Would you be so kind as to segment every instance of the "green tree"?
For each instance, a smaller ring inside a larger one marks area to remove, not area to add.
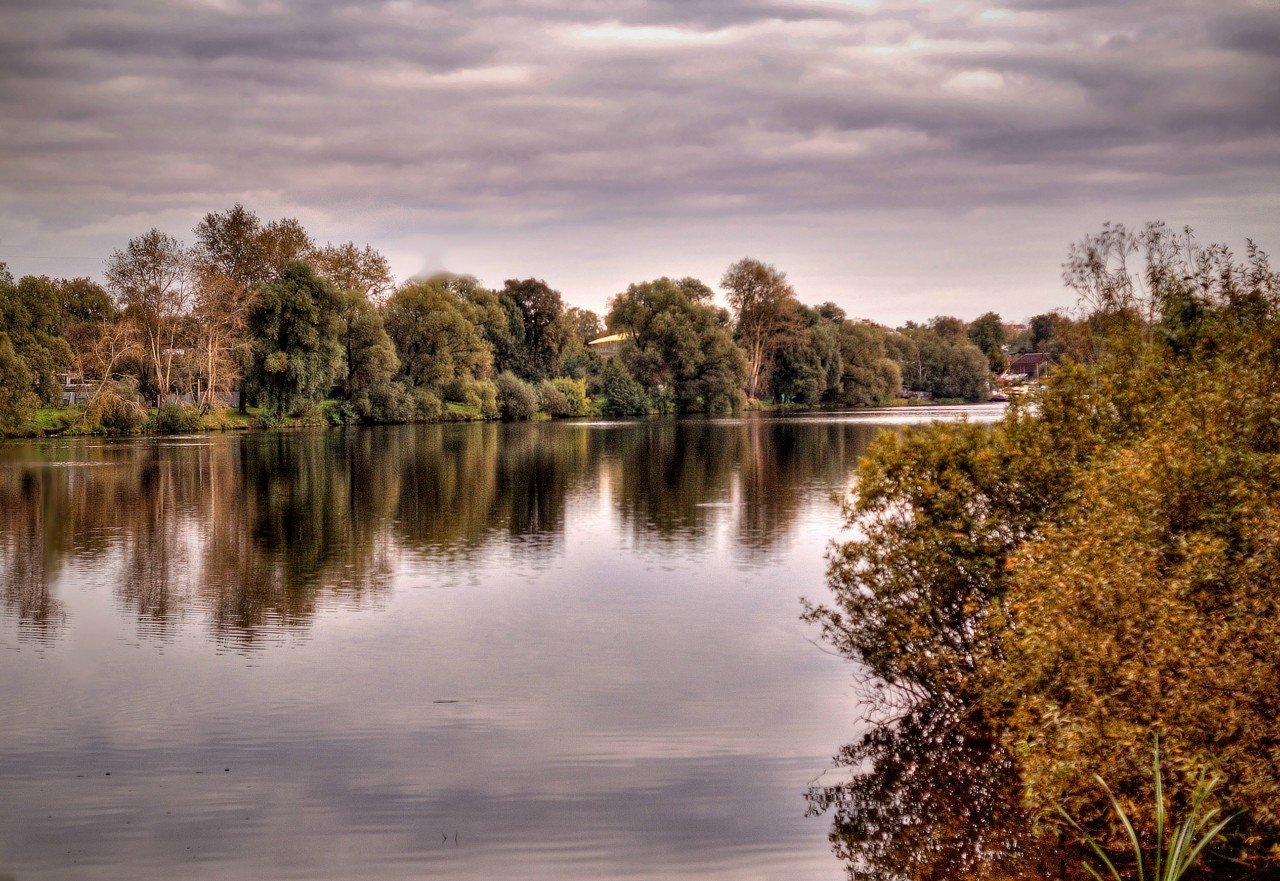
[[[967,338],[967,325],[963,320],[953,316],[936,316],[929,320],[927,327],[940,337],[946,340],[959,340]]]
[[[580,344],[584,345],[602,335],[604,331],[604,326],[599,316],[594,311],[571,306],[566,309],[565,313],[573,329],[575,338]]]
[[[844,321],[837,327],[837,343],[840,354],[841,371],[838,385],[837,400],[842,406],[885,406],[901,394],[901,369],[888,355],[885,332],[879,327],[861,322]]]
[[[674,396],[676,406],[681,412],[733,410],[740,406],[741,388],[747,369],[741,350],[734,344],[725,312],[711,305],[712,291],[696,279],[673,280],[665,277],[651,282],[633,284],[612,300],[608,321],[611,330],[630,334],[630,342],[620,356],[629,371],[651,395],[667,387]]]
[[[7,333],[0,332],[0,431],[10,431],[32,415],[41,402],[33,390],[35,383],[34,378],[25,361],[16,352]]]
[[[542,280],[529,278],[522,280],[506,280],[502,294],[517,306],[521,319],[521,363],[518,370],[526,379],[535,380],[547,379],[558,374],[565,351],[573,337],[574,331],[573,321],[566,315],[560,293],[551,288]]]
[[[886,339],[886,352],[899,366],[904,386],[920,391],[926,391],[939,398],[955,398],[973,401],[985,400],[989,393],[990,368],[986,358],[978,348],[968,341],[963,332],[953,333],[944,319],[945,333],[940,333],[932,327],[907,327]]]
[[[382,316],[362,290],[345,290],[340,292],[342,303],[340,338],[343,350],[344,375],[342,384],[344,399],[353,406],[358,417],[367,421],[390,421],[405,410],[403,389],[391,387],[400,365],[394,344],[386,330]]]
[[[968,326],[967,335],[969,340],[987,357],[992,373],[1001,373],[1004,367],[1003,345],[1006,341],[1005,329],[1001,318],[997,313],[989,311],[978,317]]]
[[[833,384],[838,387],[841,367],[839,349],[836,339],[835,325],[815,310],[797,304],[790,317],[788,339],[775,357],[770,374],[770,391],[775,400],[806,405],[818,405]]]
[[[444,397],[446,386],[456,380],[486,379],[491,371],[492,355],[480,329],[473,321],[471,306],[454,293],[449,277],[436,277],[423,281],[413,281],[401,287],[388,300],[385,309],[386,329],[394,343],[400,359],[401,374],[412,387],[429,389]]]
[[[59,279],[52,282],[57,294],[63,328],[76,323],[102,323],[115,320],[118,316],[118,311],[108,292],[100,285],[88,278],[81,277],[70,279]]]
[[[308,264],[297,261],[285,265],[275,280],[263,286],[257,300],[248,317],[248,325],[252,338],[252,358],[249,376],[268,411],[277,416],[287,415],[302,405],[318,401],[329,389],[340,370],[343,353],[341,338],[343,305],[341,296],[328,281],[316,275]]]
[[[491,351],[494,371],[509,370],[518,374],[526,372],[524,366],[525,358],[523,350],[524,320],[519,307],[508,294],[483,287],[472,275],[442,275],[435,277],[445,285],[463,302],[470,306],[470,317],[480,330]]]
[[[504,371],[495,376],[494,383],[497,390],[498,406],[504,419],[516,421],[530,419],[538,410],[538,397],[534,388],[509,371]]]
[[[619,359],[614,357],[605,364],[602,374],[603,387],[605,398],[603,409],[605,415],[619,417],[637,415],[643,415],[649,411],[649,402],[643,387],[631,377]]]
[[[57,285],[46,277],[24,276],[16,284],[4,264],[0,264],[0,328],[6,335],[15,356],[21,360],[31,381],[22,390],[35,392],[40,402],[46,404],[61,404],[62,385],[58,374],[69,369],[72,361],[71,349],[62,334],[63,324],[60,293]],[[21,371],[11,367],[14,376],[22,375]],[[16,400],[25,400],[25,395],[18,394]]]

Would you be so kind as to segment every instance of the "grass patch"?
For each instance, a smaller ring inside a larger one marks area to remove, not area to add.
[[[40,437],[63,433],[80,419],[84,411],[84,407],[71,407],[69,408],[40,408],[29,418],[7,433],[8,436],[19,437]]]
[[[484,421],[484,416],[480,408],[470,405],[457,402],[444,402],[442,414],[442,421]]]

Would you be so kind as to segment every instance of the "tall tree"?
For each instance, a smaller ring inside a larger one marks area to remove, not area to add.
[[[272,270],[268,263],[267,245],[264,239],[262,222],[256,214],[238,203],[230,209],[217,213],[208,213],[195,228],[196,244],[196,260],[206,272],[213,270],[245,289],[250,289],[269,280]]]
[[[107,261],[106,275],[109,287],[144,336],[146,365],[158,406],[172,388],[173,370],[184,320],[190,312],[193,289],[193,254],[182,242],[153,228],[148,233],[130,240],[124,249],[114,251]]]
[[[343,382],[344,397],[349,401],[356,401],[361,394],[390,383],[400,366],[395,347],[385,328],[383,317],[362,291],[348,289],[341,292],[343,303],[341,338],[344,351],[345,376]]]
[[[572,336],[572,325],[566,318],[562,299],[559,292],[551,288],[543,280],[530,278],[522,280],[508,280],[504,282],[503,294],[511,299],[519,310],[522,321],[523,370],[519,371],[524,379],[541,380],[555,376],[559,371],[564,351]]]
[[[193,310],[194,324],[193,342],[195,349],[194,365],[203,377],[202,409],[206,411],[217,405],[219,396],[228,394],[240,377],[250,350],[248,320],[256,290],[236,281],[230,276],[206,265],[199,269]]]
[[[341,297],[332,284],[316,275],[308,264],[296,261],[286,265],[274,281],[264,286],[248,317],[248,326],[252,336],[252,356],[250,379],[261,393],[267,409],[276,416],[286,415],[301,405],[319,400],[332,384],[340,368],[343,352],[340,340],[342,305]]]
[[[292,218],[284,218],[264,224],[257,214],[238,203],[226,211],[206,214],[196,228],[195,260],[201,265],[215,269],[248,289],[271,280],[291,261],[312,259],[316,250],[312,239],[300,222]]]
[[[267,266],[272,276],[277,275],[292,262],[310,260],[315,252],[314,242],[300,222],[294,218],[284,218],[267,223],[263,228],[260,237]]]
[[[603,325],[599,315],[590,310],[570,306],[565,311],[570,323],[573,328],[577,341],[584,345],[597,338],[603,333]]]
[[[771,359],[786,335],[788,316],[795,305],[795,294],[784,274],[771,265],[749,258],[745,258],[727,268],[720,285],[727,290],[729,302],[736,314],[736,336],[747,354],[746,392],[750,398],[758,398],[764,388]]]

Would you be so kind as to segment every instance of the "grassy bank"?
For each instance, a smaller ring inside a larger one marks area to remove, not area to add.
[[[0,430],[0,437],[17,439],[46,437],[156,435],[208,432],[225,432],[313,427],[334,427],[348,424],[342,417],[339,401],[325,400],[308,413],[283,419],[270,419],[260,407],[249,407],[245,413],[229,407],[200,415],[194,408],[185,407],[176,420],[153,407],[147,410],[145,421],[134,431],[111,430],[87,420],[84,406],[61,408],[40,408],[28,419],[7,431]],[[479,407],[457,402],[445,402],[438,419],[421,421],[431,423],[499,421],[489,418]],[[849,408],[821,408],[752,400],[745,408],[746,412],[780,413]],[[896,407],[972,403],[959,399],[950,399],[923,401],[899,399],[888,405]],[[592,399],[593,415],[600,416],[605,399]],[[539,411],[531,417],[532,421],[545,421],[555,418]]]
[[[28,419],[7,431],[0,432],[0,438],[22,439],[27,438],[91,436],[163,435],[187,433],[248,431],[252,430],[334,426],[342,424],[336,401],[324,401],[309,414],[278,420],[269,419],[260,407],[250,407],[243,413],[235,409],[223,409],[200,414],[192,408],[178,426],[164,419],[157,408],[149,408],[145,422],[135,431],[111,430],[87,421],[84,406],[61,408],[40,408]],[[460,422],[485,421],[480,409],[463,404],[447,403],[438,422]]]

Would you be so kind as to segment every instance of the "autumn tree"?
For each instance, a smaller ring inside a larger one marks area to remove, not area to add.
[[[222,276],[244,291],[248,291],[270,279],[273,273],[262,223],[257,214],[238,203],[226,211],[207,213],[195,228],[197,263],[205,270]]]
[[[315,243],[300,221],[294,218],[280,218],[264,225],[259,236],[266,265],[271,277],[277,276],[290,264],[296,261],[306,261],[311,259],[315,252]]]
[[[328,244],[310,254],[310,261],[318,273],[331,281],[339,290],[357,292],[374,305],[383,303],[393,289],[394,281],[387,258],[367,244],[362,248],[352,242],[339,245]]]
[[[1224,774],[1220,803],[1245,809],[1203,877],[1268,877],[1276,873],[1280,848],[1280,772],[1274,754],[1280,645],[1275,520],[1280,512],[1275,425],[1280,423],[1280,278],[1252,245],[1244,262],[1217,247],[1197,249],[1208,256],[1167,275],[1148,263],[1128,269],[1157,281],[1149,291],[1160,305],[1149,332],[1138,322],[1102,323],[1096,364],[1064,364],[1031,402],[1015,405],[997,425],[941,424],[881,435],[865,456],[847,512],[856,536],[837,548],[829,572],[835,602],[808,612],[837,651],[859,661],[885,720],[840,753],[847,779],[814,792],[815,805],[835,812],[834,839],[857,877],[918,879],[1082,877],[1070,870],[1054,820],[1060,804],[1118,860],[1129,843],[1096,796],[1092,774],[1106,778],[1145,842],[1155,835],[1148,750],[1156,732],[1172,769],[1211,766]],[[928,346],[934,331],[914,327],[900,336]],[[1139,282],[1112,277],[1107,285],[1122,290]]]
[[[748,397],[758,398],[765,386],[770,363],[785,335],[788,317],[795,305],[795,294],[785,275],[773,266],[754,259],[745,258],[728,267],[721,281],[736,316],[736,337],[745,350],[747,360],[746,391]]]
[[[181,331],[192,304],[194,259],[191,250],[174,237],[152,228],[148,233],[130,240],[124,249],[114,251],[108,260],[106,271],[108,286],[142,334],[147,369],[154,400],[159,405],[171,390]]]
[[[195,229],[194,263],[197,286],[195,309],[197,334],[194,342],[198,352],[195,368],[202,376],[205,389],[202,405],[207,409],[214,404],[217,395],[227,393],[242,373],[250,344],[246,335],[247,318],[260,286],[274,279],[290,261],[315,258],[314,243],[299,222],[290,218],[264,223],[256,213],[238,203],[226,211],[207,213]],[[242,393],[242,409],[247,401]]]
[[[229,275],[205,265],[198,268],[193,309],[194,368],[201,374],[203,387],[201,406],[205,412],[217,405],[220,396],[227,396],[241,377],[251,346],[248,330],[249,316],[258,291],[239,282]]]

